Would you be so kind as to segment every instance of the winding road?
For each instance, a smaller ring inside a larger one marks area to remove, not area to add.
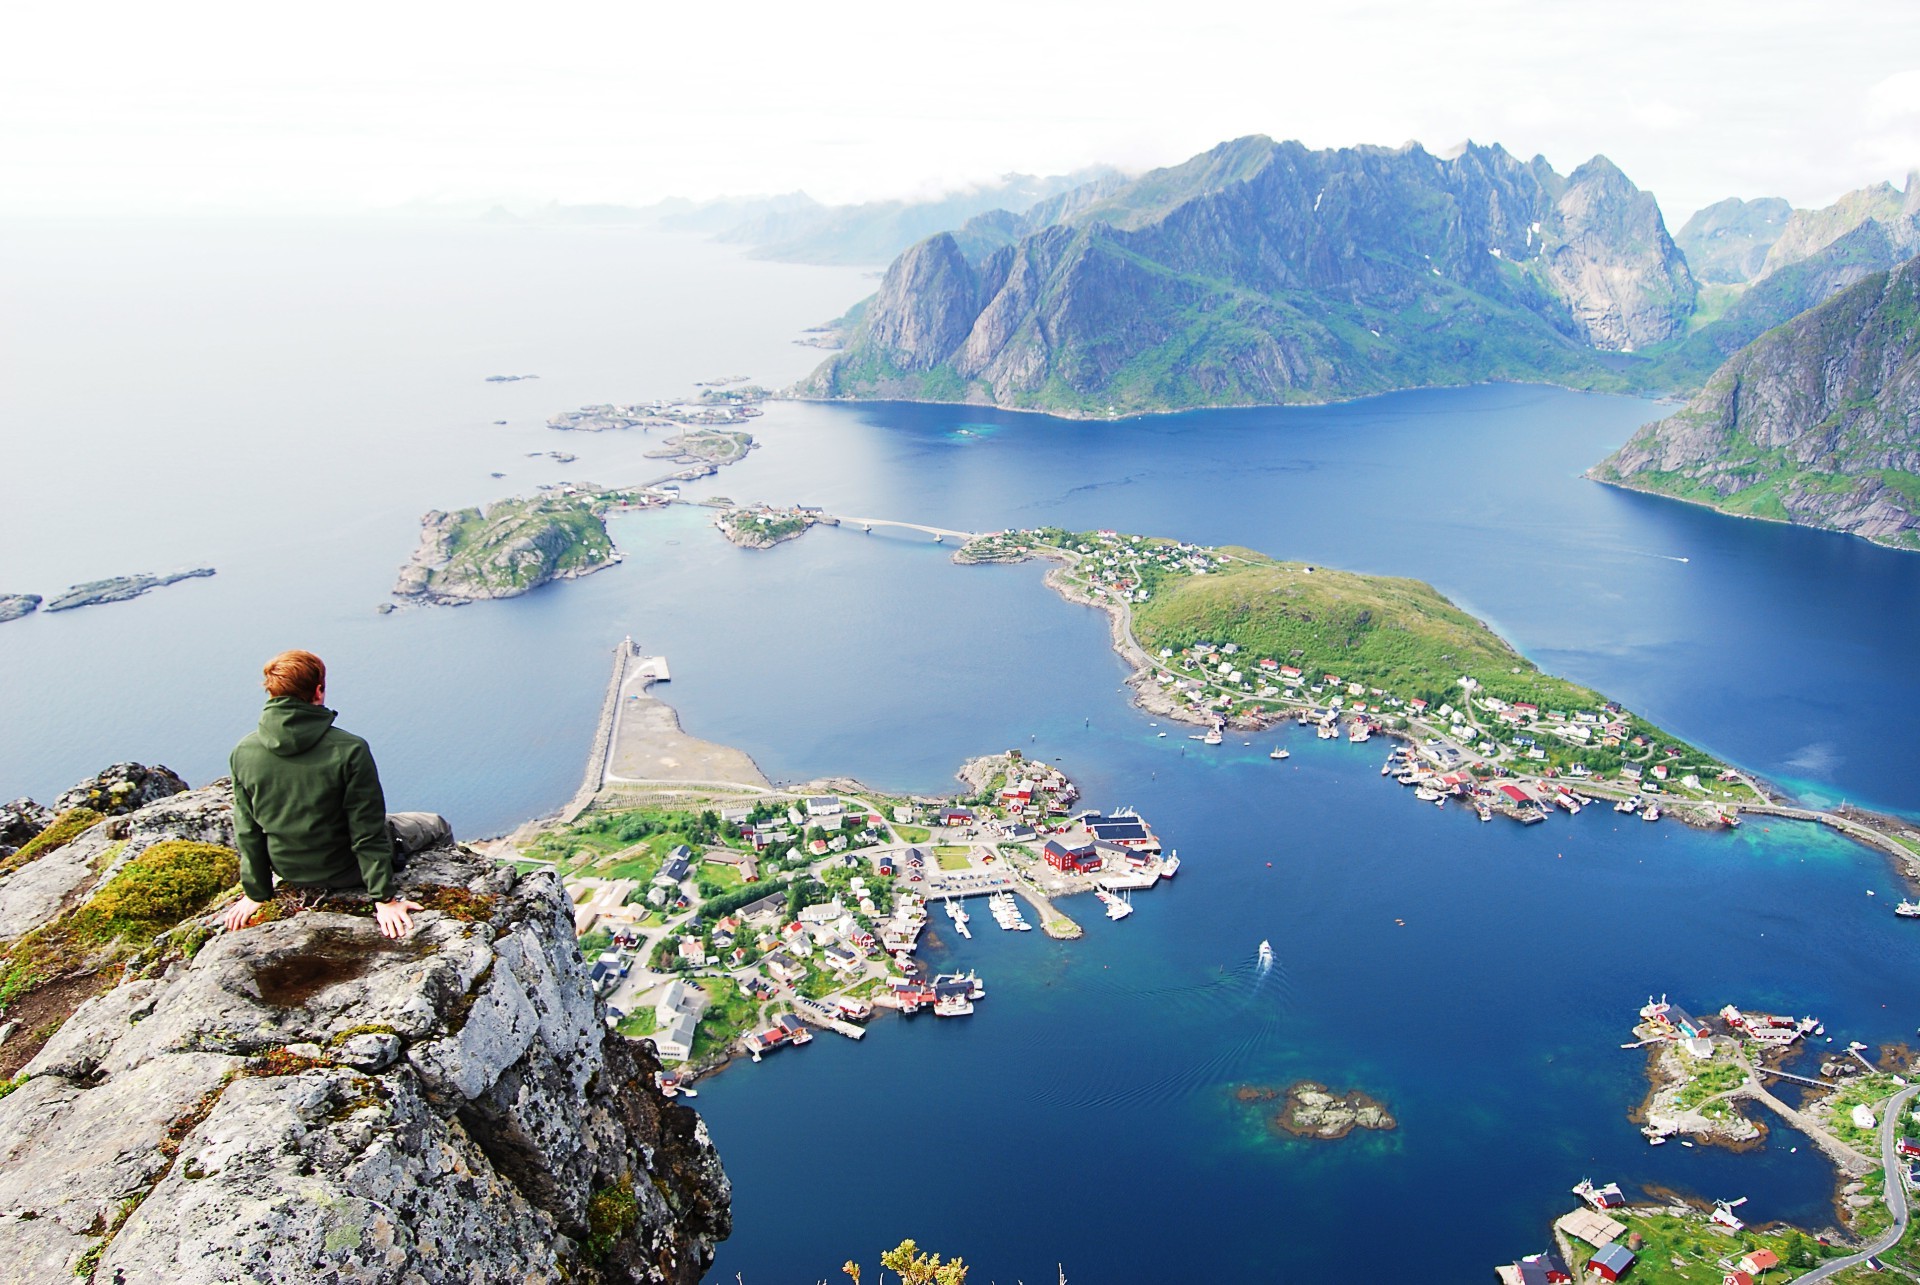
[[[1908,1225],[1910,1213],[1902,1166],[1896,1151],[1897,1127],[1902,1114],[1920,1086],[1916,1085],[1902,1090],[1887,1102],[1879,1127],[1885,1173],[1885,1195],[1894,1220],[1887,1230],[1870,1242],[1860,1252],[1827,1263],[1794,1279],[1796,1285],[1825,1280],[1889,1249],[1903,1237]]]

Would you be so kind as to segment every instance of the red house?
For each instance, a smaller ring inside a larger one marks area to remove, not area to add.
[[[1595,1253],[1589,1262],[1589,1268],[1604,1280],[1611,1282],[1619,1281],[1632,1267],[1637,1259],[1636,1255],[1616,1240],[1603,1247]]]

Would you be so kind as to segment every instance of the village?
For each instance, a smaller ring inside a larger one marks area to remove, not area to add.
[[[1132,811],[1102,812],[1079,807],[1079,790],[1061,770],[1011,751],[967,764],[968,792],[952,803],[852,792],[768,791],[734,805],[593,810],[520,844],[515,857],[523,869],[557,869],[573,901],[582,950],[616,1030],[652,1041],[667,1070],[662,1087],[692,1094],[692,1078],[742,1052],[755,1062],[775,1050],[809,1043],[817,1029],[858,1040],[876,1009],[961,1018],[986,996],[985,982],[973,973],[931,974],[917,956],[931,931],[969,939],[987,918],[1009,933],[1039,929],[1052,939],[1075,939],[1085,930],[1054,905],[1054,899],[1092,893],[1110,922],[1132,914],[1132,896],[1177,873],[1180,861]]]
[[[1698,825],[1738,827],[1741,808],[1770,802],[1746,776],[1669,737],[1612,701],[1573,702],[1586,690],[1533,671],[1525,682],[1568,698],[1564,708],[1496,695],[1487,679],[1444,671],[1445,653],[1428,666],[1402,660],[1395,676],[1357,655],[1315,657],[1303,646],[1272,655],[1231,637],[1184,639],[1154,647],[1139,627],[1157,599],[1183,578],[1223,575],[1238,565],[1262,565],[1256,554],[1103,530],[1085,534],[1039,529],[980,536],[955,556],[958,562],[1008,562],[1039,555],[1063,561],[1049,579],[1063,595],[1113,612],[1117,644],[1139,668],[1133,683],[1143,709],[1207,729],[1189,739],[1221,746],[1233,732],[1258,733],[1289,721],[1314,729],[1318,738],[1363,743],[1376,737],[1405,742],[1386,755],[1380,774],[1410,788],[1418,801],[1443,807],[1451,799],[1486,820],[1500,814],[1526,825],[1542,821],[1555,809],[1574,815],[1598,800],[1650,822],[1669,816]],[[1276,743],[1269,757],[1282,760],[1292,752]]]
[[[1780,1223],[1752,1224],[1745,1197],[1716,1199],[1698,1206],[1671,1198],[1632,1204],[1618,1182],[1596,1183],[1584,1177],[1571,1189],[1586,1205],[1555,1221],[1552,1246],[1494,1269],[1504,1285],[1623,1280],[1754,1285],[1770,1280],[1862,1280],[1891,1266],[1909,1275],[1920,1269],[1920,1233],[1904,1224],[1908,1194],[1920,1189],[1920,1112],[1911,1108],[1918,1087],[1892,1069],[1869,1062],[1858,1042],[1821,1053],[1814,1076],[1784,1069],[1792,1057],[1812,1054],[1811,1041],[1835,1042],[1818,1018],[1775,1014],[1725,1005],[1712,1017],[1698,1017],[1662,996],[1641,1006],[1628,1050],[1649,1049],[1651,1092],[1639,1116],[1649,1145],[1722,1145],[1741,1151],[1759,1145],[1767,1131],[1736,1108],[1742,1100],[1760,1103],[1813,1143],[1834,1163],[1842,1185],[1835,1204],[1847,1226],[1814,1233]],[[1801,1090],[1801,1105],[1792,1107],[1767,1087],[1767,1080]]]

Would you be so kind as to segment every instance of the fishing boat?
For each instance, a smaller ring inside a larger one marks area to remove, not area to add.
[[[1117,896],[1103,889],[1097,891],[1096,895],[1106,908],[1106,916],[1111,920],[1120,920],[1134,912],[1131,902],[1123,896]]]
[[[1263,939],[1259,944],[1257,953],[1258,963],[1263,968],[1269,967],[1273,962],[1274,954],[1269,940]]]
[[[1484,804],[1476,804],[1475,809],[1479,820],[1483,822],[1490,822],[1492,818],[1492,811]]]
[[[1223,742],[1223,735],[1219,727],[1215,726],[1209,729],[1207,733],[1201,738],[1203,743],[1210,746],[1216,746]]]
[[[1658,821],[1661,817],[1661,813],[1657,804],[1649,804],[1645,811],[1641,813],[1641,818],[1645,821],[1651,822]]]
[[[1289,751],[1277,745],[1269,754],[1269,758],[1273,760],[1283,760],[1291,756]]]
[[[1631,813],[1637,811],[1637,804],[1635,799],[1629,798],[1616,801],[1613,810],[1617,813]]]
[[[1161,876],[1169,879],[1178,873],[1181,864],[1176,850],[1162,859],[1161,870]]]
[[[934,1004],[934,1011],[937,1016],[945,1017],[970,1015],[974,1010],[972,1002],[963,996],[955,995],[937,999]]]
[[[1440,792],[1425,785],[1420,785],[1415,788],[1415,797],[1424,802],[1432,802],[1443,799]]]
[[[1318,726],[1317,731],[1317,737],[1320,739],[1338,739],[1338,731],[1336,727],[1332,725],[1323,723]]]
[[[1894,909],[1895,914],[1902,917],[1920,918],[1920,902],[1909,900],[1902,900]]]
[[[1363,743],[1369,740],[1371,736],[1371,732],[1367,724],[1361,721],[1355,721],[1349,728],[1349,739],[1351,743]]]
[[[1383,763],[1379,773],[1384,777],[1390,775],[1394,766],[1393,761],[1390,759]]]

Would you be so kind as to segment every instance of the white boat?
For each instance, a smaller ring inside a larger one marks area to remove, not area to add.
[[[1273,760],[1283,760],[1291,756],[1289,751],[1277,745],[1269,754],[1269,758]]]
[[[1920,918],[1920,902],[1908,900],[1902,900],[1895,908],[1894,913],[1899,916]]]
[[[1097,891],[1096,895],[1106,908],[1106,914],[1109,919],[1117,921],[1133,913],[1131,902],[1123,896],[1117,896],[1103,889]]]
[[[1171,853],[1161,860],[1161,875],[1165,878],[1171,878],[1178,873],[1181,864],[1176,852]]]
[[[1326,724],[1320,724],[1317,730],[1317,737],[1320,739],[1338,739],[1338,731],[1334,726]]]
[[[1641,814],[1641,818],[1645,821],[1652,822],[1657,821],[1661,818],[1661,814],[1660,810],[1656,804],[1649,804],[1645,811]]]
[[[1434,802],[1442,799],[1440,792],[1424,785],[1416,786],[1415,797],[1424,802]]]
[[[1270,967],[1273,962],[1274,954],[1270,942],[1264,938],[1259,944],[1257,955],[1259,966],[1263,969]]]
[[[1483,822],[1490,822],[1492,818],[1491,810],[1485,804],[1476,804],[1475,807],[1479,820]]]
[[[971,1001],[961,996],[953,996],[936,1000],[934,1007],[935,1014],[939,1016],[960,1016],[969,1015],[975,1010]]]
[[[962,982],[969,983],[969,999],[984,999],[985,991],[984,983],[973,971],[963,974],[941,974],[934,977],[933,984],[940,985]]]
[[[1212,746],[1222,744],[1224,737],[1218,726],[1212,728],[1201,738],[1204,744]]]
[[[1614,810],[1618,813],[1628,813],[1635,812],[1637,808],[1635,800],[1630,798],[1621,800],[1615,803]]]
[[[1371,733],[1366,724],[1357,721],[1349,728],[1349,739],[1351,743],[1364,743],[1370,739]]]
[[[1390,758],[1388,761],[1384,762],[1381,768],[1380,773],[1383,777],[1391,775],[1394,764]]]

